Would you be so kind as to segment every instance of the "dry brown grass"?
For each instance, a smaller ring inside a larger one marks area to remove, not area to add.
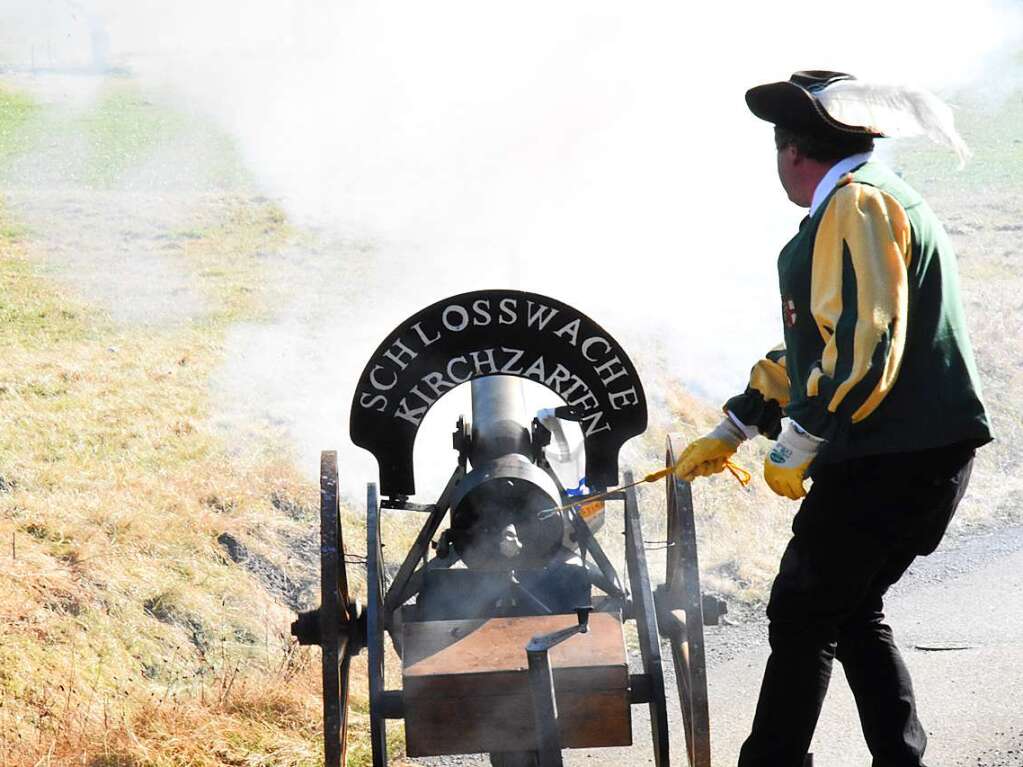
[[[929,196],[933,206],[948,228],[958,253],[963,295],[971,336],[984,389],[985,400],[995,435],[995,442],[979,451],[969,491],[954,523],[956,531],[1019,522],[1023,517],[1023,331],[1020,297],[1023,293],[1023,263],[1020,259],[1023,197],[1015,186],[980,189],[968,195],[955,194],[937,184]]]
[[[257,247],[273,247],[287,237],[282,218],[269,205],[225,218],[188,244],[214,309],[205,321],[170,327],[126,328],[41,275],[46,255],[39,244],[16,233],[16,222],[1,213],[0,268],[4,301],[0,334],[0,580],[0,765],[48,764],[314,764],[319,747],[318,655],[293,647],[287,629],[293,614],[281,601],[312,597],[300,589],[314,578],[304,545],[315,526],[315,492],[286,457],[239,460],[208,427],[208,379],[219,358],[219,340],[227,323],[257,309],[259,270],[245,255]],[[225,532],[243,543],[269,573],[233,563],[216,539]],[[364,707],[364,684],[357,675],[354,705]],[[291,593],[275,590],[283,578]]]
[[[3,727],[2,753],[6,764],[173,765],[284,765],[315,764],[317,757],[316,707],[306,691],[315,685],[308,653],[290,654],[275,668],[243,670],[236,666],[208,669],[196,679],[171,679],[160,685],[126,672],[108,676],[113,684],[102,686],[92,683],[104,670],[70,667],[64,680],[38,684],[32,695],[39,717],[8,715]]]
[[[38,108],[27,95],[7,87],[0,94],[0,162],[5,192],[0,198],[0,626],[0,765],[309,765],[321,762],[319,652],[296,647],[288,632],[295,609],[318,602],[318,493],[282,446],[281,434],[253,431],[243,446],[229,440],[212,419],[211,377],[224,360],[226,334],[235,323],[265,320],[281,297],[277,253],[303,243],[277,206],[242,186],[216,191],[224,178],[242,175],[231,167],[198,188],[118,187],[129,165],[65,178],[50,150],[82,130],[57,104]],[[104,128],[86,141],[97,157],[117,156],[127,141],[144,164],[168,126],[182,129],[182,119],[146,99],[131,82],[113,82],[85,126]],[[367,764],[366,684],[364,664],[353,666],[351,765]],[[363,516],[346,513],[346,534],[355,554],[365,536]],[[207,125],[186,128],[214,147]],[[401,729],[391,727],[395,753],[400,750]],[[394,519],[387,528],[399,539],[404,527]],[[218,161],[231,165],[229,145]],[[152,284],[167,273],[173,284]],[[179,293],[184,307],[171,311]]]

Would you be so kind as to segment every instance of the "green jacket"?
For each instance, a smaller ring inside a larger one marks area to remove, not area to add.
[[[796,236],[781,250],[778,265],[785,343],[754,366],[746,392],[727,401],[725,409],[769,437],[777,437],[782,415],[790,417],[805,430],[828,441],[817,461],[829,463],[864,455],[916,451],[965,441],[980,445],[992,440],[960,299],[956,257],[949,238],[931,209],[913,189],[882,164],[868,162],[844,177],[813,216],[804,219]]]

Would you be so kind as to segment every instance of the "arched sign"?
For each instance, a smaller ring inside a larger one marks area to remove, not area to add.
[[[646,430],[647,414],[644,392],[634,366],[620,345],[592,319],[562,302],[536,294],[510,290],[488,290],[462,294],[435,303],[406,320],[380,345],[363,371],[353,401],[350,419],[351,440],[374,454],[379,464],[381,493],[391,496],[414,494],[413,448],[417,432],[430,407],[446,393],[471,379],[493,375],[511,375],[537,381],[558,394],[575,411],[584,436],[587,476],[591,487],[608,487],[618,483],[618,453],[624,442]]]

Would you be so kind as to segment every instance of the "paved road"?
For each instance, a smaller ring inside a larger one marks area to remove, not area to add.
[[[1023,766],[1023,527],[973,539],[918,563],[890,595],[887,612],[914,679],[922,719],[929,733],[928,762],[936,767]],[[712,722],[715,726],[715,764],[732,765],[752,714],[766,651],[762,638],[755,649],[711,668]],[[871,760],[860,733],[854,704],[838,662],[813,747],[818,767],[867,767]]]
[[[921,717],[929,733],[928,764],[932,767],[1023,767],[1023,525],[948,542],[933,556],[918,560],[887,598],[887,614],[914,678]],[[766,655],[766,625],[760,620],[737,626],[708,627],[708,640],[713,759],[715,767],[732,766],[751,720]],[[813,745],[816,767],[869,767],[871,760],[861,736],[854,703],[843,676],[840,663],[836,663],[831,686]],[[646,707],[634,707],[634,744],[631,748],[564,752],[569,767],[603,767],[653,764]],[[678,703],[669,695],[673,755],[683,754]],[[477,756],[428,761],[438,764],[479,765],[487,763]],[[665,680],[669,691],[674,690],[674,679]]]

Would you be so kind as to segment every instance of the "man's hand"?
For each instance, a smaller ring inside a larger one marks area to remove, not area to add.
[[[738,447],[746,438],[745,433],[729,418],[725,418],[713,431],[689,444],[680,455],[674,467],[675,475],[685,481],[692,481],[695,477],[711,475],[723,471],[727,460],[735,453]]]
[[[797,501],[806,495],[804,484],[805,472],[825,441],[806,432],[793,422],[789,422],[766,459],[764,466],[764,477],[770,488],[777,494]]]

